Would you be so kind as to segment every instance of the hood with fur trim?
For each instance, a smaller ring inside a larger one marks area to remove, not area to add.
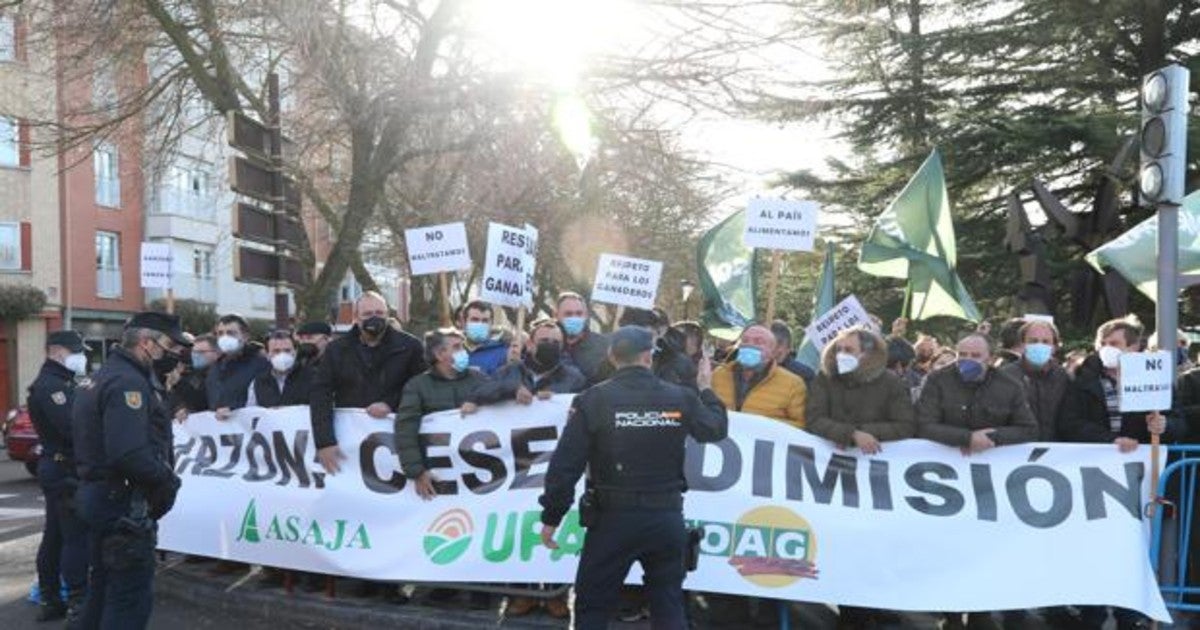
[[[821,372],[831,378],[847,380],[857,384],[870,382],[879,378],[886,371],[887,357],[887,345],[883,338],[876,334],[870,333],[875,339],[875,347],[865,353],[860,358],[859,367],[853,372],[842,376],[837,372],[835,344],[831,342],[827,345],[822,354]]]

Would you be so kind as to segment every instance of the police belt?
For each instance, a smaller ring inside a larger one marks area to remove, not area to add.
[[[676,491],[640,492],[641,491],[603,489],[597,488],[596,493],[600,510],[617,509],[670,509],[677,510],[682,509],[683,503],[682,492]]]

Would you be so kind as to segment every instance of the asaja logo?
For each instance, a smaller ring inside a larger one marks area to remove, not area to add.
[[[817,579],[818,572],[815,563],[817,547],[815,535],[809,523],[795,512],[781,507],[767,506],[754,509],[744,514],[734,523],[703,521],[694,524],[704,526],[704,536],[701,542],[701,554],[730,558],[728,562],[746,580],[758,586],[768,588],[780,588],[788,586],[803,578]]]
[[[470,545],[474,529],[474,525],[469,513],[461,509],[452,509],[438,516],[430,526],[423,540],[424,551],[431,561],[439,565],[445,565],[453,562],[463,555]]]
[[[259,516],[255,500],[251,500],[244,512],[236,541],[257,544],[273,541],[290,544],[312,545],[331,551],[337,551],[343,549],[370,549],[371,545],[367,527],[361,523],[355,524],[342,518],[325,523],[297,515],[277,514],[265,515],[262,520],[266,525],[265,529],[259,526]]]

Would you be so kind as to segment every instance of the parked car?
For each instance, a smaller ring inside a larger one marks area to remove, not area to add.
[[[27,409],[24,405],[9,411],[1,428],[5,447],[11,459],[23,462],[27,471],[32,475],[36,475],[37,463],[40,452],[39,439]]]

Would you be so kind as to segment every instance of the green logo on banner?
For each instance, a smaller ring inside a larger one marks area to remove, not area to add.
[[[453,562],[462,556],[470,546],[474,529],[473,521],[468,513],[460,509],[454,509],[441,514],[431,525],[423,539],[424,551],[431,561],[439,565],[445,565]]]
[[[265,531],[260,530],[257,510],[255,501],[251,500],[244,512],[237,536],[236,541],[256,544],[274,541],[282,543],[317,546],[329,551],[336,551],[344,549],[358,549],[369,550],[371,546],[368,530],[363,522],[357,524],[343,519],[337,519],[330,522],[323,523],[315,519],[306,519],[296,515],[270,515],[269,521],[264,515]]]

